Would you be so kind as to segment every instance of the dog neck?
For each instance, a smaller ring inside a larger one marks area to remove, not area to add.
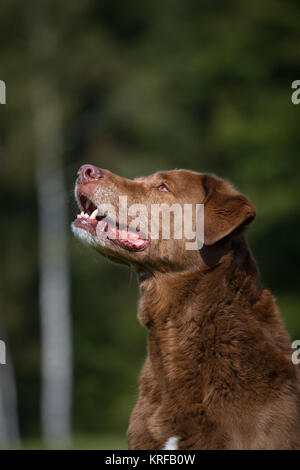
[[[223,241],[213,246],[205,246],[200,250],[198,263],[189,269],[179,272],[139,271],[138,276],[141,296],[140,297],[138,316],[143,326],[152,327],[157,319],[166,319],[176,316],[179,304],[183,313],[192,308],[195,316],[199,315],[198,311],[204,311],[206,305],[215,305],[215,299],[218,299],[218,306],[222,305],[222,299],[231,299],[233,303],[237,292],[240,299],[244,288],[244,296],[253,303],[258,299],[262,291],[257,268],[243,234]],[[186,318],[179,314],[184,323]]]
[[[209,363],[205,356],[214,346],[216,332],[214,326],[214,321],[217,316],[221,322],[223,313],[231,310],[233,314],[239,311],[238,304],[242,302],[251,309],[251,302],[255,303],[260,297],[262,290],[258,278],[257,269],[245,242],[236,240],[235,244],[239,243],[239,247],[227,249],[214,265],[202,264],[199,269],[195,268],[189,271],[178,273],[155,273],[142,276],[140,283],[140,297],[138,315],[140,322],[149,330],[148,347],[149,359],[161,390],[168,394],[172,394],[178,386],[182,391],[195,372],[197,384],[200,388],[205,385],[202,378],[208,374],[205,370]],[[207,259],[209,253],[205,250],[203,257]]]

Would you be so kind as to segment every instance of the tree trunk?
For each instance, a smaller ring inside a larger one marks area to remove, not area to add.
[[[1,355],[0,362],[0,447],[7,447],[19,445],[20,440],[17,403],[17,397],[15,379],[11,357],[5,345],[5,355]],[[0,329],[0,335],[1,341],[5,341],[5,336],[1,327]]]
[[[1,353],[0,362],[0,447],[6,447],[19,445],[20,441],[19,424],[18,416],[17,395],[16,385],[12,359],[7,347],[6,340],[5,327],[2,320],[0,327],[0,340],[4,342],[5,348],[4,352],[2,347],[0,352],[4,353],[4,358]]]
[[[70,286],[67,241],[69,226],[67,212],[67,198],[61,159],[62,151],[62,133],[60,104],[55,85],[48,79],[44,78],[37,80],[33,87],[34,133],[36,147],[37,167],[36,179],[39,211],[40,275],[40,303],[42,354],[42,403],[41,408],[43,437],[50,444],[64,444],[70,439],[71,431],[72,362],[71,320],[70,307]]]

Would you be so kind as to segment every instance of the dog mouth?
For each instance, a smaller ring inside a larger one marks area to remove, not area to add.
[[[101,240],[108,239],[116,245],[126,250],[134,252],[142,251],[148,247],[150,240],[142,236],[137,232],[124,228],[120,228],[119,223],[110,219],[105,215],[100,215],[100,212],[95,204],[84,194],[79,194],[77,200],[81,212],[73,223],[75,227],[83,229],[91,234],[95,238],[100,235]]]

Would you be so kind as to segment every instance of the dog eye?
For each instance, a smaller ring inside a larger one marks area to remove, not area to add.
[[[161,191],[169,192],[169,190],[167,186],[165,185],[167,184],[162,184],[157,188]]]

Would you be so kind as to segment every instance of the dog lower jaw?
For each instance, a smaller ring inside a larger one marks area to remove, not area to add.
[[[90,232],[89,232],[85,229],[81,227],[76,226],[74,221],[71,226],[72,231],[74,235],[86,245],[90,246],[97,247],[97,244]]]
[[[88,215],[84,216],[79,215],[72,225],[73,232],[77,235],[76,229],[81,229],[90,234],[93,240],[93,245],[98,244],[101,246],[105,246],[105,241],[108,240],[124,250],[131,252],[140,252],[145,250],[150,245],[150,240],[146,238],[141,237],[138,233],[123,229],[120,229],[116,224],[112,225],[108,222],[104,220],[98,221],[94,218],[89,217]],[[80,239],[85,239],[87,238],[80,235]]]
[[[71,225],[72,231],[75,237],[79,240],[86,246],[95,249],[97,253],[114,263],[123,265],[134,270],[138,272],[140,264],[137,259],[131,258],[130,254],[139,256],[139,251],[133,251],[125,249],[119,249],[117,244],[113,243],[113,241],[108,238],[97,241],[86,229],[76,226],[75,221]]]

